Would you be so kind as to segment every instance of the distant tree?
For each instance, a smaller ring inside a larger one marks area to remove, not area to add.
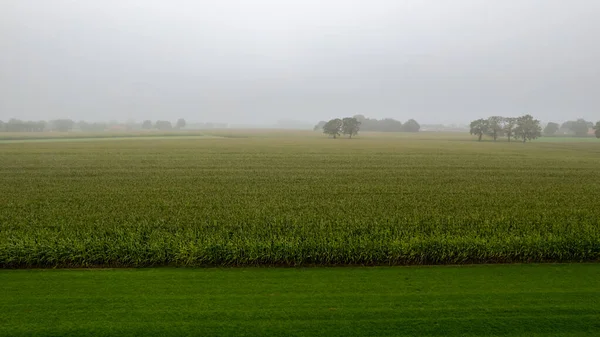
[[[477,135],[478,137],[478,141],[481,141],[484,134],[488,133],[489,127],[489,121],[485,119],[477,119],[479,120],[472,121],[470,124],[470,134],[473,135]]]
[[[142,129],[146,129],[147,130],[152,129],[152,121],[148,120],[144,120],[146,121],[143,121],[142,125]]]
[[[588,122],[583,119],[579,119],[575,121],[571,121],[568,125],[569,129],[578,137],[585,137],[588,135],[589,129],[589,122]]]
[[[357,135],[359,131],[361,123],[356,118],[352,117],[347,117],[342,120],[342,133],[345,135],[349,135],[349,138],[352,138],[353,135]]]
[[[595,136],[598,138],[600,138],[600,121],[598,121],[594,127],[595,131]]]
[[[353,118],[354,118],[358,121],[362,123],[361,124],[367,119],[364,115],[360,114],[356,115],[354,115]]]
[[[61,132],[67,132],[73,129],[75,123],[73,120],[69,119],[60,119],[51,121],[54,130]]]
[[[327,122],[325,121],[320,121],[314,126],[313,130],[316,131],[322,130],[324,126]]]
[[[531,115],[526,115],[518,118],[517,121],[517,126],[515,129],[515,137],[523,139],[523,142],[530,141],[537,138],[541,136],[541,131],[542,131],[539,120],[535,120]]]
[[[184,128],[186,126],[186,122],[185,119],[181,118],[177,120],[176,124],[176,128],[179,129]]]
[[[160,121],[160,120],[155,123],[155,128],[162,131],[170,130],[172,129],[172,125],[170,121]]]
[[[20,132],[24,131],[24,122],[20,120],[12,118],[10,119],[9,119],[5,126],[5,130],[8,132]]]
[[[497,116],[493,116],[488,118],[488,123],[487,134],[491,136],[492,137],[495,142],[499,136],[501,135],[504,129],[503,124],[503,117]]]
[[[517,120],[516,118],[512,117],[505,117],[503,121],[503,131],[508,138],[508,142],[511,142],[511,137],[515,136],[514,135],[514,130],[516,126]]]
[[[1,119],[0,121],[0,132],[6,131],[5,130],[5,128],[4,124],[5,124]]]
[[[391,132],[404,132],[403,125],[400,121],[390,118],[385,118],[387,119],[377,120],[368,120],[367,123],[371,121],[374,125],[374,130],[372,131]]]
[[[420,126],[418,122],[413,119],[409,119],[408,121],[404,123],[402,128],[404,132],[419,132],[420,128]]]
[[[554,136],[558,131],[560,127],[560,125],[558,124],[553,122],[549,122],[544,129],[543,132],[545,136]]]
[[[403,128],[403,124],[399,121],[391,118],[387,118],[380,120],[367,118],[363,115],[358,114],[353,116],[357,121],[361,123],[361,130],[364,131],[387,132],[399,132],[406,131]]]
[[[338,135],[339,137],[342,128],[343,122],[341,119],[337,118],[329,121],[323,126],[323,132],[326,134],[333,136],[334,140]]]
[[[42,132],[46,129],[47,125],[47,122],[42,120],[37,122],[33,122],[34,124],[34,131],[38,132]]]

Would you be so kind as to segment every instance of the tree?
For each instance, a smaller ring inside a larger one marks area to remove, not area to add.
[[[146,129],[147,130],[152,129],[152,125],[153,126],[151,121],[149,120],[145,120],[142,124],[142,129]]]
[[[5,131],[4,128],[4,124],[5,124],[1,119],[0,122],[0,132]]]
[[[488,133],[489,125],[489,121],[484,119],[477,119],[479,120],[472,121],[470,124],[470,134],[473,135],[477,135],[478,137],[478,141],[481,141],[484,134]]]
[[[598,121],[594,127],[595,131],[595,136],[598,138],[600,138],[600,121]]]
[[[537,138],[541,136],[541,131],[542,131],[539,120],[535,120],[531,115],[525,115],[517,119],[517,126],[515,129],[515,137],[523,139],[523,142],[530,141]]]
[[[558,124],[553,122],[549,122],[544,129],[543,132],[545,136],[554,136],[558,131],[560,127],[560,125]]]
[[[165,130],[170,130],[172,129],[172,125],[170,121],[157,121],[155,124],[156,129],[164,131]]]
[[[73,120],[69,119],[60,119],[52,121],[51,122],[52,126],[53,124],[53,129],[60,132],[66,132],[70,131],[74,127],[75,123]]]
[[[325,121],[320,121],[314,126],[313,130],[315,131],[322,130],[324,126],[327,122]]]
[[[495,142],[502,133],[504,128],[502,124],[503,122],[503,117],[497,116],[493,116],[488,118],[488,123],[487,135],[488,133],[492,137]]]
[[[377,120],[368,120],[370,121],[374,124],[374,128],[376,131],[389,132],[404,132],[403,125],[401,122],[391,118],[387,118],[379,121]]]
[[[323,132],[326,134],[333,136],[334,140],[338,135],[339,137],[341,130],[343,123],[342,119],[337,118],[329,121],[323,126]]]
[[[420,130],[420,126],[418,122],[417,122],[413,119],[409,119],[408,121],[404,123],[403,127],[403,131],[408,132],[417,132]]]
[[[578,137],[585,137],[588,135],[589,129],[589,122],[588,122],[583,119],[577,119],[579,120],[570,123],[569,125],[569,129]]]
[[[505,117],[503,122],[504,126],[504,133],[506,134],[508,138],[508,142],[511,142],[511,137],[514,136],[514,130],[516,126],[517,119],[513,117]]]
[[[349,138],[352,138],[353,135],[357,135],[359,131],[361,123],[355,118],[351,117],[347,117],[342,120],[342,133],[345,135],[349,135]]]
[[[186,124],[186,123],[185,119],[181,118],[177,120],[176,124],[176,128],[179,129],[184,128]]]

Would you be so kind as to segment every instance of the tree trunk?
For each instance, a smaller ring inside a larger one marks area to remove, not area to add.
[[[508,142],[511,142],[511,137],[509,133],[508,138]]]
[[[523,137],[523,143],[526,143],[526,139],[527,141],[525,134]]]
[[[333,138],[336,139],[336,134],[335,135],[334,133]]]
[[[480,132],[478,139],[479,142],[481,142],[482,138],[483,133],[482,135]]]
[[[498,141],[497,140],[497,134],[495,131],[493,135],[494,142]]]

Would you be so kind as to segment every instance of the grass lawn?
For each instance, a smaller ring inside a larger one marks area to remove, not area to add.
[[[542,265],[498,265],[423,267],[332,268],[285,269],[281,268],[201,269],[172,269],[20,270],[0,270],[0,335],[5,336],[225,336],[481,336],[487,335],[510,336],[598,336],[600,332],[600,264],[546,264]]]

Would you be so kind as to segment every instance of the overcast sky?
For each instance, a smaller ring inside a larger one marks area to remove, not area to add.
[[[580,117],[600,121],[600,0],[242,0],[186,1],[164,0],[0,0],[0,120],[68,118],[93,121],[185,118],[189,121],[266,124],[285,118],[311,122],[334,117],[361,114],[377,118],[416,119],[422,123],[460,123],[491,115],[516,115],[529,113],[547,122]]]

